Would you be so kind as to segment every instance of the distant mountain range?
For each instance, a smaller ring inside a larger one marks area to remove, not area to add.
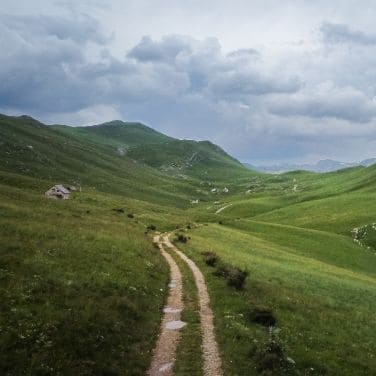
[[[281,173],[291,171],[299,170],[303,170],[322,173],[335,171],[346,168],[359,166],[363,166],[367,167],[371,165],[376,163],[376,158],[369,158],[361,161],[357,163],[349,163],[341,162],[329,159],[321,160],[314,164],[291,164],[285,163],[277,164],[269,166],[256,166],[248,163],[244,163],[245,166],[250,169],[255,171],[269,173]]]

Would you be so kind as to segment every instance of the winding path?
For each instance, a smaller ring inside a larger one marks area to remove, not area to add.
[[[168,376],[173,375],[173,369],[176,358],[176,349],[181,336],[180,330],[185,324],[180,320],[183,307],[182,294],[182,276],[177,264],[169,253],[165,251],[159,235],[154,237],[154,242],[158,247],[162,255],[170,266],[170,291],[167,302],[167,305],[164,309],[164,315],[162,321],[160,334],[156,346],[154,350],[151,364],[147,374],[150,376]]]
[[[204,363],[203,368],[205,376],[222,376],[223,374],[218,347],[215,337],[213,313],[210,307],[210,300],[204,276],[196,264],[175,246],[171,243],[168,235],[163,237],[163,242],[166,246],[174,251],[181,259],[185,261],[190,268],[193,274],[198,292],[200,310],[199,314],[200,314],[202,341],[203,359]]]
[[[218,209],[215,213],[216,214],[218,214],[227,208],[232,206],[234,204],[228,204]]]

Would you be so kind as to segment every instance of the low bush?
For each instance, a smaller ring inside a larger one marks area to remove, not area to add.
[[[227,278],[227,284],[232,287],[237,288],[235,289],[240,290],[244,288],[245,282],[247,277],[249,273],[247,271],[239,269],[240,268],[232,268],[228,277]]]
[[[255,307],[250,310],[248,314],[248,317],[251,322],[256,323],[262,325],[266,327],[270,327],[275,326],[277,321],[272,311],[273,310],[268,309],[264,307]]]
[[[256,364],[257,371],[261,373],[273,371],[273,374],[284,369],[288,367],[288,363],[284,354],[284,349],[282,344],[279,340],[275,338],[271,338],[258,350],[256,352],[254,356]]]
[[[182,243],[186,243],[188,239],[184,234],[178,234],[176,238],[177,241]]]
[[[125,212],[123,208],[114,208],[111,210],[119,213],[124,213]]]
[[[214,275],[221,277],[226,279],[227,281],[228,286],[234,287],[238,290],[240,290],[244,288],[245,283],[246,279],[249,274],[248,271],[240,269],[240,268],[227,264],[223,264],[218,266],[216,272],[215,270]]]
[[[215,267],[218,261],[219,261],[219,257],[215,252],[209,251],[204,251],[206,252],[202,252],[202,253],[205,258],[205,262],[208,266]]]
[[[152,224],[150,224],[147,226],[147,230],[155,231],[156,230],[156,226]]]
[[[227,278],[229,274],[229,265],[225,264],[223,265],[219,265],[213,273],[214,275],[218,277]]]

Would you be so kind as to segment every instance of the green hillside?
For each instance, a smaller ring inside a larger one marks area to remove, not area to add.
[[[279,175],[257,174],[244,168],[234,159],[212,143],[172,139],[138,123],[113,122],[91,127],[48,126],[28,117],[12,117],[0,115],[0,298],[2,302],[0,313],[0,375],[144,375],[149,364],[168,288],[168,267],[152,244],[153,229],[184,234],[188,240],[178,246],[199,265],[207,281],[225,375],[311,375],[370,376],[376,368],[376,203],[376,166],[352,168],[326,174],[297,171]],[[181,345],[178,354],[176,375],[201,375],[199,353],[200,333],[198,329],[197,296],[189,270],[183,269],[187,279],[184,294],[188,307],[183,315],[188,324]],[[47,200],[44,191],[55,183],[80,185],[83,192],[76,192],[66,201]],[[249,272],[243,289],[237,290],[227,284],[221,268],[238,268]],[[272,337],[283,350],[284,359],[289,359],[288,366],[282,366],[272,353],[267,360],[260,357]],[[256,309],[268,310],[277,321],[273,330],[251,321],[251,314]],[[202,253],[209,251],[219,258],[215,267],[207,265]]]
[[[107,145],[118,147],[126,149],[133,146],[137,146],[141,144],[147,144],[167,142],[173,139],[146,126],[140,123],[136,123],[117,121],[114,121],[93,126],[79,127],[70,127],[62,125],[54,125],[53,127],[58,130],[67,134],[77,136],[82,136],[81,139],[90,140],[97,143]]]
[[[131,158],[156,168],[171,175],[179,175],[183,174],[199,178],[205,179],[224,180],[224,173],[227,179],[231,179],[231,177],[248,177],[251,175],[239,162],[228,155],[221,149],[217,146],[207,141],[172,140],[164,143],[154,144],[144,144],[130,149],[128,154]]]
[[[78,137],[85,142],[89,140],[100,145],[109,146],[114,153],[125,155],[133,160],[160,170],[166,173],[180,177],[192,177],[219,180],[223,180],[223,174],[231,174],[226,179],[246,177],[250,176],[251,172],[246,170],[242,164],[226,153],[219,147],[208,141],[177,140],[162,134],[140,123],[127,123],[119,121],[113,121],[108,123],[87,127],[81,127],[53,126],[59,131],[74,137]]]
[[[201,265],[211,286],[212,303],[216,310],[217,324],[222,330],[218,332],[224,354],[227,374],[233,375],[259,374],[254,369],[258,367],[257,359],[249,353],[257,353],[266,341],[266,334],[261,327],[250,322],[247,318],[248,312],[259,307],[271,311],[278,321],[275,335],[283,346],[287,355],[295,361],[293,370],[276,369],[270,374],[371,375],[376,367],[376,322],[373,314],[376,299],[376,189],[376,169],[374,165],[366,168],[354,168],[326,174],[296,172],[275,176],[255,176],[242,193],[211,207],[210,212],[214,214],[221,206],[226,208],[216,215],[216,223],[190,230],[191,241],[180,247]],[[222,261],[249,271],[248,283],[243,291],[235,293],[219,279],[212,274],[213,269],[205,265],[202,254],[203,249],[215,252]]]
[[[255,375],[264,374],[256,369],[265,367],[273,375],[307,374],[324,375],[371,375],[375,367],[375,324],[374,315],[376,292],[375,253],[361,248],[350,239],[327,232],[321,232],[290,227],[280,227],[254,221],[231,224],[206,226],[190,231],[191,242],[180,247],[195,260],[205,272],[216,317],[217,332],[223,353],[226,375]],[[266,345],[269,337],[267,329],[249,319],[251,312],[257,309],[268,310],[277,321],[273,337],[281,344],[285,355],[294,361],[293,371],[260,362],[256,356]],[[201,253],[204,249],[215,252],[222,262],[247,270],[249,274],[246,286],[242,291],[236,291],[212,273],[216,269],[206,266]]]
[[[91,187],[101,191],[131,196],[132,197],[177,206],[187,206],[192,199],[206,200],[208,190],[204,191],[196,179],[189,179],[186,175],[173,177],[149,166],[154,164],[152,157],[167,160],[172,153],[166,145],[157,154],[151,145],[149,148],[148,163],[143,163],[143,157],[136,151],[137,158],[119,151],[113,142],[128,142],[143,148],[152,143],[171,139],[142,125],[115,122],[93,127],[94,131],[86,129],[57,126],[53,127],[47,126],[29,117],[12,117],[0,115],[0,168],[6,171],[20,173],[47,180]],[[200,154],[205,148],[210,150],[211,159],[202,159],[195,164],[195,172],[205,170],[205,180],[210,182],[216,179],[223,180],[223,176],[218,171],[221,165],[221,160],[228,159],[233,164],[233,160],[213,144],[206,148],[203,143],[192,143],[186,140],[190,151],[197,149]],[[240,169],[241,173],[237,170],[229,174],[236,178],[251,175],[244,169]],[[94,137],[85,138],[89,132],[93,132]],[[215,158],[222,158],[217,162],[213,162]]]
[[[50,182],[24,176],[0,172],[0,252],[0,297],[1,301],[0,316],[1,339],[0,344],[0,374],[5,375],[72,375],[112,375],[116,374],[143,375],[150,359],[152,343],[159,329],[159,313],[162,307],[168,279],[168,270],[143,232],[149,223],[144,211],[158,211],[152,205],[144,206],[136,201],[130,201],[123,197],[90,191],[78,193],[65,202],[45,199],[41,192]],[[162,211],[159,223],[164,220]]]

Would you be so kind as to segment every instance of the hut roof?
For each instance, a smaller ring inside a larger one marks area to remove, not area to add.
[[[60,191],[65,194],[69,194],[70,192],[69,190],[62,185],[58,184],[58,185],[53,186]]]

